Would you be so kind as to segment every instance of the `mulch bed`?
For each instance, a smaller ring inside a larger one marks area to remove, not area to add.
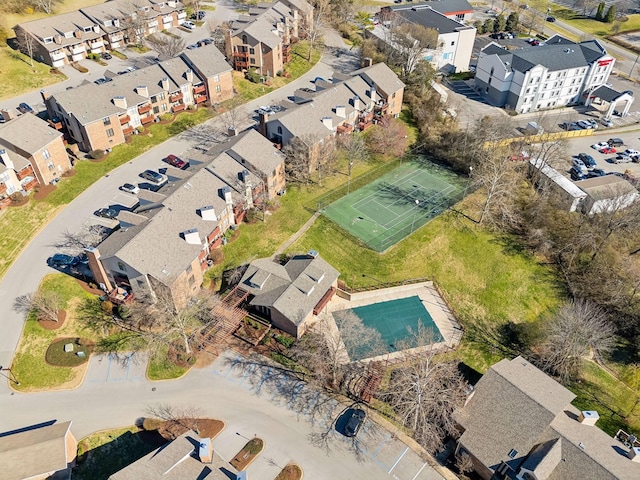
[[[46,330],[56,330],[62,327],[66,319],[66,310],[59,310],[58,315],[58,320],[57,322],[47,319],[39,319],[38,322],[41,327]]]
[[[35,192],[33,197],[35,201],[44,200],[49,194],[58,188],[54,185],[48,184],[50,185],[40,186],[36,187]]]
[[[303,477],[303,473],[302,468],[295,464],[289,464],[282,470],[274,480],[301,480]]]
[[[29,201],[30,197],[28,195],[24,196],[20,196],[16,195],[14,199],[13,197],[10,206],[13,207],[20,207],[26,205]]]
[[[225,423],[219,420],[207,418],[189,419],[171,420],[163,422],[156,432],[166,441],[171,441],[189,430],[197,432],[201,438],[214,438],[224,429]]]
[[[68,178],[73,176],[76,175],[77,171],[75,169],[71,169],[66,171],[62,174],[62,178]]]
[[[261,439],[256,437],[248,442],[243,448],[230,462],[231,465],[239,471],[245,470],[262,451],[264,447],[264,441]]]
[[[94,295],[98,295],[99,296],[104,295],[104,293],[101,289],[91,287],[88,283],[80,279],[76,278],[77,283],[87,292]]]

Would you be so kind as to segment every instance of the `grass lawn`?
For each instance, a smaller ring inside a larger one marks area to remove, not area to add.
[[[51,342],[57,337],[81,337],[96,340],[95,334],[90,330],[82,326],[74,317],[74,309],[80,300],[90,297],[89,293],[82,289],[75,279],[63,274],[52,274],[46,276],[41,283],[42,290],[57,291],[62,297],[67,315],[62,327],[56,330],[46,330],[40,326],[34,315],[30,315],[25,324],[23,332],[12,366],[12,371],[20,383],[20,386],[12,385],[18,390],[28,392],[76,386],[79,382],[86,367],[56,367],[45,363],[45,353]]]
[[[86,437],[79,442],[78,449],[80,460],[73,470],[73,480],[106,480],[113,474],[128,465],[138,460],[156,448],[152,445],[142,441],[137,426],[129,427],[97,432]]]
[[[30,64],[29,57],[5,45],[0,47],[0,78],[0,83],[3,87],[0,93],[0,100],[13,97],[29,91],[43,88],[47,86],[67,79],[66,75],[60,74],[51,74],[49,66],[35,61],[33,67]],[[17,104],[11,107],[17,107]]]
[[[179,378],[189,370],[189,367],[183,367],[173,364],[167,357],[167,352],[165,349],[163,352],[159,352],[150,359],[147,369],[147,377],[151,380],[167,380]]]

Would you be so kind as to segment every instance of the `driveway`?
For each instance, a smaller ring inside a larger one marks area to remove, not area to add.
[[[34,394],[0,392],[0,432],[51,421],[73,420],[72,430],[78,439],[98,430],[133,424],[137,418],[144,416],[147,406],[162,403],[177,406],[194,406],[205,415],[223,420],[227,427],[214,442],[214,447],[224,458],[231,459],[250,438],[257,436],[265,440],[266,448],[248,470],[251,478],[274,478],[281,467],[292,461],[301,465],[307,478],[426,480],[437,480],[443,478],[405,444],[368,418],[356,438],[348,439],[335,430],[334,419],[345,407],[333,399],[284,374],[276,367],[249,360],[232,352],[226,352],[208,367],[190,372],[181,379],[168,382],[150,382],[144,379],[133,381],[86,381],[75,391],[49,392]],[[103,377],[106,369],[97,357],[93,357],[86,379]]]

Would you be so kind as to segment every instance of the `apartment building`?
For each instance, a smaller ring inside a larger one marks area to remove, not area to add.
[[[331,82],[316,81],[316,93],[295,92],[297,96],[307,97],[299,105],[287,105],[276,113],[261,115],[259,129],[262,134],[272,141],[283,146],[290,144],[295,137],[301,140],[310,148],[309,171],[317,169],[317,158],[318,150],[325,141],[333,141],[336,135],[343,135],[368,129],[382,116],[398,116],[401,110],[404,90],[404,85],[393,71],[383,62],[356,71],[348,76],[335,75]]]
[[[26,193],[37,185],[46,185],[57,182],[64,173],[72,168],[63,140],[63,135],[49,126],[46,122],[31,114],[24,114],[0,126],[0,198],[19,192]]]
[[[273,76],[282,71],[283,67],[291,58],[291,44],[304,35],[305,27],[313,21],[313,8],[303,0],[295,0],[295,4],[290,1],[284,2],[280,1],[270,4],[260,4],[250,8],[247,15],[242,15],[231,23],[226,40],[226,54],[235,69],[240,71],[251,69],[255,69],[265,76]]]
[[[577,43],[556,34],[541,46],[533,46],[517,50],[508,50],[495,43],[488,44],[480,53],[478,60],[475,81],[477,90],[495,105],[504,107],[519,113],[524,113],[584,103],[596,88],[607,83],[616,59],[607,53],[604,47],[596,40],[590,40]]]
[[[180,26],[186,19],[185,7],[179,2],[174,0],[135,0],[111,0],[98,5],[59,15],[46,17],[17,25],[14,30],[18,37],[27,36],[29,42],[33,47],[33,58],[53,67],[59,67],[70,62],[83,60],[90,53],[100,53],[110,49],[122,47],[127,43],[138,42],[147,35],[170,28]],[[27,41],[23,41],[21,47],[23,52],[28,53]]]
[[[102,84],[87,83],[70,90],[50,95],[43,91],[43,96],[50,118],[55,119],[56,124],[68,134],[70,140],[76,142],[82,151],[106,150],[124,142],[126,136],[136,134],[136,128],[145,126],[157,121],[162,114],[180,112],[191,106],[196,106],[207,101],[215,103],[231,98],[233,94],[231,68],[215,45],[205,45],[174,58],[122,75],[114,75],[110,82]]]
[[[121,228],[113,233],[95,248],[88,249],[89,266],[97,283],[107,292],[120,291],[135,295],[145,291],[165,292],[179,308],[200,291],[210,252],[222,245],[225,232],[242,222],[247,210],[268,200],[284,189],[284,157],[270,142],[255,131],[249,131],[207,151],[210,163],[186,179],[173,185],[169,194],[141,190],[138,196],[140,205],[135,212],[119,212]]]
[[[438,2],[429,2],[413,6],[383,7],[377,15],[379,22],[369,33],[383,42],[397,49],[404,48],[394,40],[394,27],[404,23],[412,23],[437,32],[437,45],[423,51],[423,58],[431,64],[436,70],[448,73],[452,73],[468,71],[474,44],[476,33],[475,27],[466,25],[453,14],[449,16],[438,10]]]

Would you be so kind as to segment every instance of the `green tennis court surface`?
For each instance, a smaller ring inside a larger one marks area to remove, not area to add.
[[[462,198],[465,181],[452,172],[425,159],[414,159],[407,162],[382,177],[325,207],[323,212],[326,216],[376,251],[381,252],[394,245],[435,217]]]
[[[407,348],[422,346],[417,344],[415,336],[418,330],[418,324],[422,323],[423,327],[432,331],[432,339],[435,343],[443,341],[443,338],[429,313],[418,296],[414,296],[405,298],[382,302],[346,310],[332,312],[339,329],[343,312],[351,311],[359,317],[365,326],[373,328],[380,332],[389,352],[397,351],[402,343]],[[360,360],[363,356],[356,347],[350,352],[351,360]]]

